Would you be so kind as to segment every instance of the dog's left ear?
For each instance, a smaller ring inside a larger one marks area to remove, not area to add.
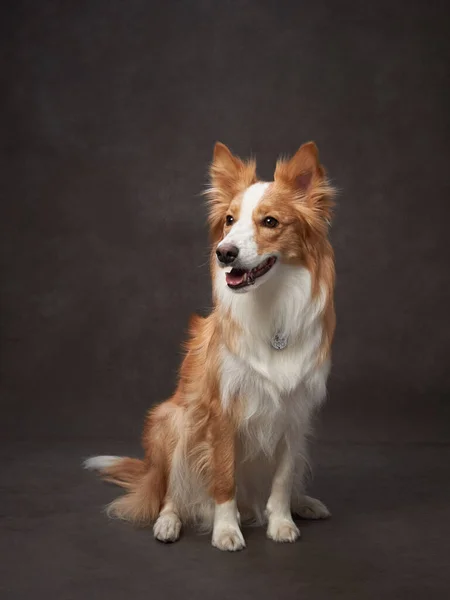
[[[301,193],[307,195],[314,185],[320,184],[324,180],[325,174],[324,170],[319,161],[319,155],[317,147],[314,142],[309,142],[302,145],[293,157],[288,160],[279,160],[277,163],[274,176],[275,181],[280,181]]]
[[[295,194],[299,201],[298,205],[301,209],[303,217],[309,222],[312,228],[321,231],[331,222],[334,195],[335,191],[326,178],[325,170],[320,163],[318,149],[314,142],[309,142],[302,145],[291,159],[278,161],[275,170],[274,179]]]

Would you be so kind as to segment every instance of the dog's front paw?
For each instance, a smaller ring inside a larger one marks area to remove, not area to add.
[[[298,502],[294,508],[294,514],[299,516],[305,519],[324,519],[329,518],[331,514],[328,508],[320,500],[305,495],[300,498]]]
[[[292,519],[273,517],[269,519],[269,523],[267,531],[267,536],[271,539],[277,542],[295,542],[300,536],[300,531]]]
[[[178,516],[174,513],[167,513],[159,516],[155,523],[153,528],[154,536],[157,540],[167,543],[174,542],[178,540],[180,536],[181,522]]]
[[[224,551],[238,551],[245,548],[245,542],[242,534],[239,528],[232,526],[214,527],[212,541],[212,545],[217,548]]]

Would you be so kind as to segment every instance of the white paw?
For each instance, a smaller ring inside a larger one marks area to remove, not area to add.
[[[237,551],[245,548],[245,542],[242,534],[239,528],[232,526],[225,526],[221,527],[216,527],[213,532],[212,545],[217,548],[224,551]]]
[[[153,529],[154,537],[161,542],[174,542],[178,540],[180,536],[181,522],[178,516],[174,513],[167,513],[159,516],[154,525]]]
[[[299,501],[294,510],[294,514],[299,516],[305,519],[324,519],[329,518],[331,514],[327,507],[319,500],[308,496],[303,496]]]
[[[277,542],[295,542],[300,536],[300,531],[293,521],[292,519],[281,517],[273,517],[269,519],[269,523],[267,531],[267,536],[271,539]]]

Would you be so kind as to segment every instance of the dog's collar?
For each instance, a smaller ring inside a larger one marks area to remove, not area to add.
[[[272,338],[271,341],[271,345],[274,349],[278,350],[282,350],[285,349],[288,344],[288,336],[284,335],[280,333],[276,333]]]

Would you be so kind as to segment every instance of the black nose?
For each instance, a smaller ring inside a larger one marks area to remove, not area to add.
[[[217,247],[216,254],[218,259],[222,264],[228,265],[232,263],[237,257],[239,253],[239,249],[235,246],[230,244],[225,244],[218,248]]]

